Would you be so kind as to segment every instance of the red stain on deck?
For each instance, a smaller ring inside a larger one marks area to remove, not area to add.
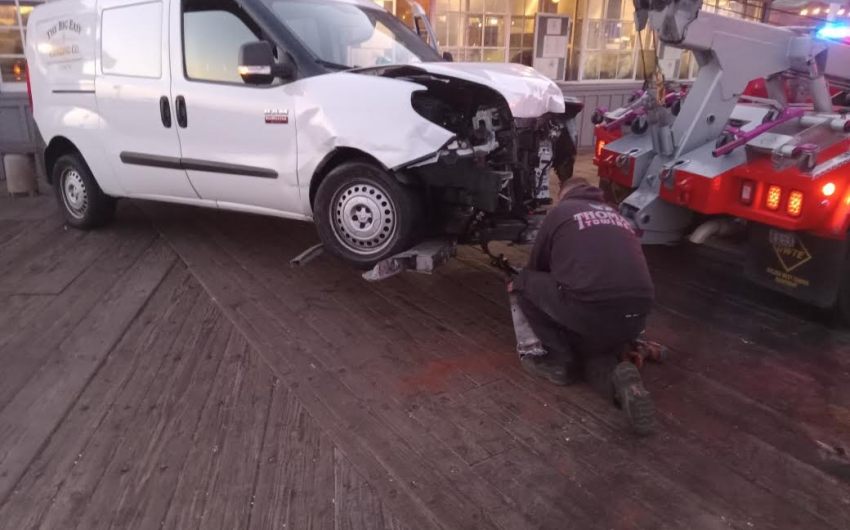
[[[400,379],[398,383],[400,392],[406,395],[410,395],[422,392],[435,394],[453,389],[460,384],[467,386],[482,384],[500,378],[500,370],[510,363],[517,362],[515,356],[489,353],[484,353],[464,355],[457,358],[443,359],[434,359],[422,365],[417,365],[413,374]]]

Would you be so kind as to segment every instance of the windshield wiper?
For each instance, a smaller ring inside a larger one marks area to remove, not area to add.
[[[319,64],[333,69],[340,70],[349,70],[355,68],[350,66],[332,62],[328,61],[318,58],[314,60]]]

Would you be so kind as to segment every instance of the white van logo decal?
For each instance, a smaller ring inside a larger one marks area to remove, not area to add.
[[[82,33],[82,25],[72,19],[62,20],[59,21],[47,30],[47,38],[52,39],[55,34],[60,31],[72,31],[78,34]]]
[[[81,43],[81,36],[83,33],[83,24],[77,20],[69,18],[53,22],[49,22],[50,26],[45,29],[39,28],[42,34],[46,36],[46,40],[38,43],[37,47],[40,53],[44,54],[47,58],[49,62],[63,62],[79,60],[82,56]]]
[[[264,111],[265,119],[265,123],[270,124],[288,124],[289,120],[289,114],[288,110],[272,109],[267,109]]]

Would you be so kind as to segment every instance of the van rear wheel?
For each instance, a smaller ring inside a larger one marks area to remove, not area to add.
[[[106,224],[113,219],[116,203],[115,199],[104,194],[91,173],[87,165],[78,154],[67,154],[58,158],[52,169],[52,180],[66,223],[74,228],[83,229],[92,229]]]
[[[364,162],[350,162],[341,165],[331,171],[319,186],[315,200],[314,215],[320,237],[325,247],[333,253],[360,268],[368,268],[380,261],[409,248],[414,243],[422,209],[420,199],[414,190],[399,183],[394,177],[375,165]]]

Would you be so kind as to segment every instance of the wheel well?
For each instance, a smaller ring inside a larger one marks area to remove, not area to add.
[[[335,149],[324,158],[320,163],[314,173],[310,183],[309,197],[311,208],[313,207],[317,191],[321,183],[328,174],[334,169],[344,163],[355,161],[362,161],[371,163],[383,169],[387,169],[379,161],[372,156],[355,148],[341,147]]]
[[[71,141],[64,137],[59,136],[52,139],[45,150],[44,157],[46,176],[48,183],[53,184],[52,177],[53,167],[58,158],[65,154],[71,153],[75,153],[82,156],[79,150]]]

